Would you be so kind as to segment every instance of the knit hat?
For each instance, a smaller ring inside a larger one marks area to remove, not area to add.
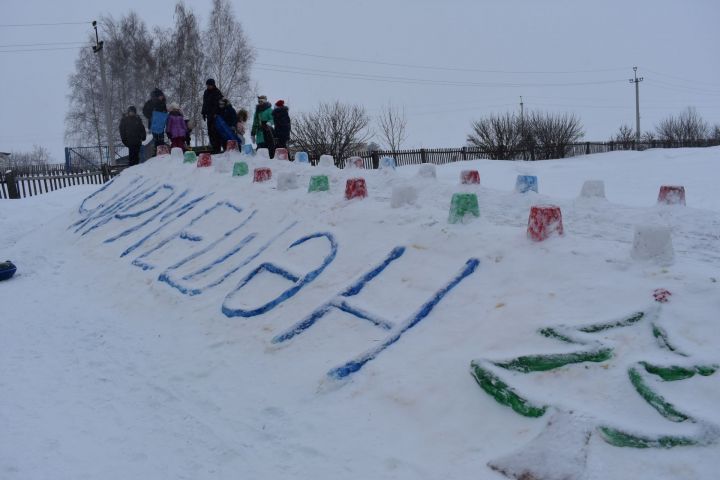
[[[176,103],[171,103],[168,108],[170,112],[171,111],[179,111],[180,109],[179,105]]]
[[[157,98],[161,96],[164,96],[164,93],[159,88],[155,88],[151,93],[151,97]]]
[[[258,96],[258,101],[260,102],[267,101],[267,96],[263,95],[259,95],[261,96]]]
[[[284,100],[278,100],[275,104],[276,107],[283,107],[284,105]]]
[[[127,112],[128,110],[128,113],[132,112],[133,113],[137,113],[137,110],[135,106],[129,106]]]
[[[207,78],[206,85],[209,86],[215,86],[216,84],[214,79],[210,78],[208,80]]]

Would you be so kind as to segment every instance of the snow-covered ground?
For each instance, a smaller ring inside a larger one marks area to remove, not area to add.
[[[437,179],[418,176],[419,167],[369,171],[302,166],[280,161],[250,161],[250,176],[231,178],[229,158],[214,156],[215,167],[201,169],[166,155],[127,170],[99,192],[92,186],[74,187],[31,198],[0,202],[0,260],[11,259],[19,266],[15,277],[0,284],[0,479],[436,479],[505,478],[487,464],[518,465],[530,458],[540,478],[713,479],[720,465],[716,426],[720,424],[720,373],[669,383],[650,376],[650,387],[692,419],[670,422],[640,396],[628,378],[628,367],[641,360],[663,364],[720,364],[720,191],[720,148],[615,153],[543,162],[470,161],[437,167]],[[469,373],[472,360],[508,360],[521,355],[570,352],[573,346],[538,334],[538,329],[561,324],[576,326],[616,320],[643,310],[685,356],[661,348],[647,321],[593,335],[614,350],[611,360],[586,362],[538,373],[497,372],[518,393],[550,409],[540,419],[521,416],[486,393]],[[675,251],[673,262],[638,261],[630,257],[637,225],[669,226]],[[607,425],[642,436],[699,436],[703,445],[641,449],[610,446],[597,431]],[[562,208],[565,235],[534,243],[525,236],[530,206],[551,203]],[[449,225],[450,198],[455,192],[477,193],[481,217]],[[656,205],[659,185],[683,185],[687,193],[687,207]],[[369,198],[344,200],[345,180],[356,175],[366,179]],[[392,186],[417,188],[416,204],[391,208]],[[584,180],[604,180],[607,199],[577,198]],[[515,177],[536,174],[540,193],[514,193]],[[307,193],[310,175],[329,174],[330,192]],[[297,173],[300,189],[278,190],[276,180],[281,173]],[[478,169],[482,186],[459,185],[460,171]],[[252,169],[271,166],[273,180],[253,184]],[[669,303],[653,302],[653,291],[661,287],[672,292]]]

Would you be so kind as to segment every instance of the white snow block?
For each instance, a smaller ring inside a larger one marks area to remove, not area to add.
[[[391,208],[397,208],[406,205],[413,205],[417,202],[418,194],[417,190],[414,186],[408,185],[399,185],[392,188],[391,203]]]
[[[334,159],[332,155],[321,155],[321,156],[319,160],[318,166],[323,167],[334,167],[335,165]]]
[[[592,424],[586,419],[566,412],[556,412],[549,420],[543,431],[536,437],[523,447],[508,455],[489,462],[488,466],[508,477],[518,480],[578,480],[585,479],[585,474],[589,442],[592,432]]]
[[[233,167],[233,163],[227,155],[216,155],[213,159],[213,163],[215,168],[215,172],[220,173],[227,173],[231,172]]]
[[[436,178],[436,165],[428,163],[424,163],[419,166],[417,173],[418,177],[429,178]]]
[[[662,263],[667,263],[672,261],[674,257],[674,251],[672,243],[670,227],[665,226],[645,225],[641,225],[635,227],[631,258],[638,260],[650,260]]]
[[[277,189],[282,191],[294,189],[298,189],[298,175],[294,173],[290,172],[286,172],[282,173],[279,173],[277,177]]]
[[[171,159],[182,162],[184,158],[184,154],[182,149],[177,147],[175,147],[171,149]]]
[[[258,148],[256,152],[256,158],[260,160],[268,160],[270,159],[269,150],[266,148]]]
[[[580,194],[580,198],[605,198],[605,188],[604,181],[600,180],[586,180],[583,184]]]

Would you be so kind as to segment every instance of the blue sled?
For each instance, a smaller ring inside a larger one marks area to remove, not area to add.
[[[0,263],[0,281],[10,279],[16,272],[17,268],[10,260]]]

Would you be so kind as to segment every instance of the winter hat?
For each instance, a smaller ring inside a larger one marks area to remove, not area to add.
[[[209,78],[208,80],[207,78],[206,85],[209,86],[216,86],[215,80],[211,78]]]
[[[152,91],[151,96],[152,97],[157,98],[161,96],[164,96],[164,93],[159,88],[156,88]]]
[[[278,100],[275,104],[276,107],[283,107],[284,105],[284,100]]]
[[[180,109],[179,105],[176,103],[171,103],[169,106],[169,111],[179,111]]]
[[[137,113],[136,107],[134,106],[129,106],[127,112],[128,110],[128,113],[132,112],[133,113]]]
[[[261,96],[258,96],[258,101],[261,102],[267,101],[267,96],[263,95],[259,95]]]

